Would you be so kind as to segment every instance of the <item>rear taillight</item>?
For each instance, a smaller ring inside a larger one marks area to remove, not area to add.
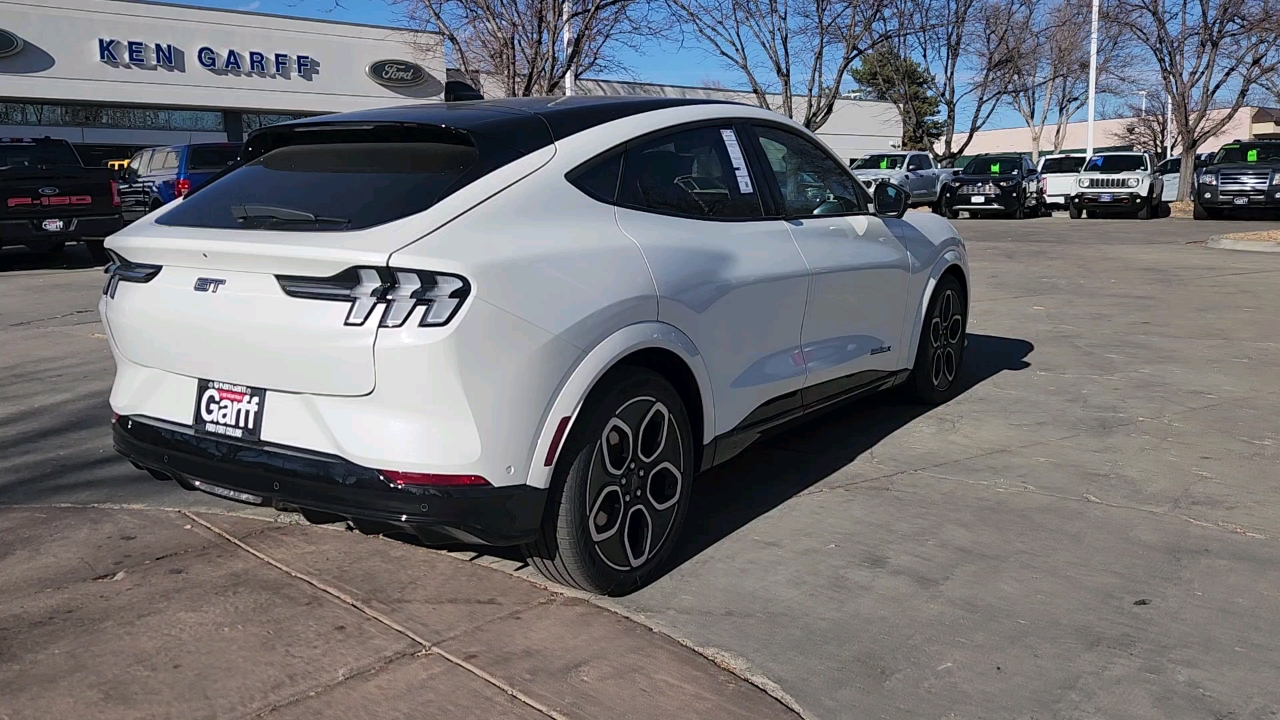
[[[176,180],[175,187],[176,195],[179,197],[183,197],[191,190],[190,180],[185,178]]]
[[[113,180],[110,184],[111,186],[112,204],[116,207],[120,207],[122,203],[119,191],[119,183]]]
[[[1048,189],[1047,184],[1047,178],[1041,177],[1039,184],[1041,193],[1047,193]]]
[[[378,306],[383,307],[378,326],[392,328],[402,327],[416,308],[423,308],[418,324],[422,327],[443,326],[450,321],[469,295],[470,285],[463,277],[426,271],[386,268],[358,267],[348,269],[331,277],[319,278],[296,276],[275,276],[283,291],[289,296],[310,299],[349,302],[350,306],[345,321],[347,326],[363,326]]]
[[[475,475],[452,475],[425,473],[419,473],[384,470],[380,473],[390,482],[399,487],[413,486],[420,487],[471,487],[490,486],[489,482],[483,477]]]
[[[111,298],[115,297],[119,282],[128,282],[142,284],[148,283],[157,276],[162,269],[162,266],[130,262],[113,251],[109,250],[107,252],[112,261],[104,268],[104,272],[109,276],[102,293]]]

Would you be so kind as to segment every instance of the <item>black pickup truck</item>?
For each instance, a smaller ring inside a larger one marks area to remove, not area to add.
[[[85,242],[96,261],[104,260],[103,239],[123,227],[119,189],[112,170],[105,168],[85,168],[69,142],[48,138],[0,138],[0,248],[23,245],[35,252],[54,253],[61,251],[67,242]]]

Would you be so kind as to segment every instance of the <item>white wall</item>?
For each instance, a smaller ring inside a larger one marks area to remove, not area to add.
[[[0,125],[0,137],[49,137],[66,140],[76,144],[88,144],[150,146],[173,145],[227,141],[227,135],[222,132],[202,132],[65,127]]]
[[[439,36],[391,29],[119,0],[0,0],[0,26],[24,39],[26,47],[16,55],[0,59],[0,98],[303,113],[342,111],[442,99],[445,65]],[[384,59],[407,59],[422,65],[437,81],[398,91],[374,83],[365,73],[370,62]],[[200,47],[211,47],[222,61],[230,49],[240,54],[245,73],[208,71],[197,62]],[[164,67],[156,62],[155,43],[174,46],[176,67]],[[146,62],[136,67],[128,62],[126,41],[144,42]],[[119,40],[113,47],[121,63],[111,64],[100,60],[99,39]],[[248,54],[253,50],[265,54],[267,73],[249,73]],[[309,57],[315,71],[306,77],[298,76],[296,64],[299,55]],[[276,75],[273,60],[275,53],[288,54],[289,71]]]

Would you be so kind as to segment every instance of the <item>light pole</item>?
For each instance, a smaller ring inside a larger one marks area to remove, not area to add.
[[[1098,27],[1099,0],[1092,0],[1092,23],[1090,49],[1090,64],[1088,94],[1087,139],[1087,147],[1086,158],[1092,156],[1094,152],[1094,128],[1097,61]]]
[[[1135,92],[1142,97],[1141,107],[1141,113],[1140,117],[1145,118],[1146,114],[1146,104],[1148,92],[1144,90]]]
[[[1166,109],[1164,127],[1165,160],[1172,156],[1171,121],[1172,110],[1171,105],[1171,96],[1166,92]]]
[[[572,96],[574,93],[574,69],[569,60],[571,41],[570,16],[570,4],[568,0],[565,1],[562,6],[564,22],[563,35],[562,34],[563,50],[566,62],[566,72],[564,81],[565,85],[565,96]]]

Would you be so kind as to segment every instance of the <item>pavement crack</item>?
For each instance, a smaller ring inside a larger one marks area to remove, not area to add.
[[[344,673],[334,681],[325,683],[319,686],[296,694],[282,700],[271,702],[266,708],[253,711],[243,717],[247,720],[254,718],[261,718],[303,700],[311,698],[328,692],[352,679],[373,674],[404,658],[422,654],[420,649],[405,650],[383,656],[349,673]]]
[[[96,308],[86,309],[78,310],[49,317],[12,323],[6,326],[12,328],[28,326],[74,316],[97,312]]]
[[[398,622],[339,589],[299,571],[295,570],[259,551],[189,511],[183,510],[183,514],[260,560],[342,602],[418,644],[423,654],[435,654],[487,682],[534,710],[554,720],[569,720],[563,714],[533,698],[501,679],[429,642]]]

